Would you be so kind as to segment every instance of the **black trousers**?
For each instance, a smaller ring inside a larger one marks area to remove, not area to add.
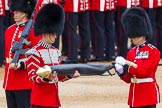
[[[106,50],[105,53],[106,53],[106,57],[108,57],[115,56],[115,49],[114,38],[115,40],[114,35],[114,28],[113,24],[114,18],[114,12],[116,11],[103,11],[105,12],[97,11],[92,11],[91,14],[91,37],[93,53],[96,58],[104,58],[104,50]]]
[[[131,107],[130,105],[130,108],[156,108],[156,105],[150,105],[148,106],[135,107]]]
[[[63,46],[63,50],[65,46],[68,47],[68,51],[67,52],[68,58],[74,60],[78,60],[78,49],[82,50],[81,51],[80,53],[81,59],[87,59],[89,58],[90,50],[90,35],[89,18],[89,11],[85,11],[87,12],[74,13],[70,12],[66,12],[65,15],[66,20],[65,25],[66,23],[62,36]]]
[[[161,55],[161,59],[162,57],[162,6],[161,8],[157,8],[156,11],[156,16],[157,30],[157,36],[158,40],[157,38],[157,42],[158,46],[157,44],[159,51],[160,49]]]
[[[0,55],[0,65],[1,67],[4,63],[4,35],[3,22],[4,17],[2,16],[0,16],[0,44],[1,48]]]
[[[5,92],[6,94],[7,108],[29,108],[30,106],[30,98],[31,90],[30,89],[28,90],[6,90]]]
[[[121,17],[124,12],[127,8],[125,7],[117,7],[116,11],[117,13],[116,12],[114,19],[115,17],[115,23],[116,37],[117,51],[117,55],[120,56],[126,57],[126,56],[128,49],[127,45],[128,43],[128,36],[125,34],[121,24]]]
[[[5,45],[4,40],[4,33],[7,27],[8,27],[14,23],[13,17],[9,10],[7,10],[5,11],[6,15],[4,16],[0,16],[0,48],[1,46],[0,50],[1,48],[0,57],[0,65],[1,67],[4,63],[5,58],[4,57],[4,43]]]

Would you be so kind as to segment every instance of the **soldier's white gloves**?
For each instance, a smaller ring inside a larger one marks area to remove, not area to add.
[[[122,56],[118,56],[118,58],[117,56],[115,60],[116,64],[119,64],[123,66],[125,65],[126,61]]]
[[[115,69],[118,75],[119,75],[123,74],[124,70],[122,65],[116,63],[115,65]]]
[[[45,65],[44,67],[40,67],[37,71],[36,74],[44,78],[49,78],[52,72],[51,68],[50,67],[50,66]]]

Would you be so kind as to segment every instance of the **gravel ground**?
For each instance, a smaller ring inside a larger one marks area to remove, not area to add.
[[[127,84],[120,80],[118,76],[116,75],[112,76],[82,76],[78,78],[74,79],[64,82],[60,82],[59,85],[59,90],[60,98],[62,106],[61,108],[120,108],[129,108],[127,104],[127,97],[129,88],[129,84]],[[7,108],[6,106],[6,102],[5,97],[4,90],[2,87],[3,78],[4,72],[4,68],[0,68],[0,108]],[[159,66],[158,69],[156,76],[157,76],[157,80],[160,86],[160,90],[162,94],[162,66]],[[157,108],[162,108],[162,103],[161,103],[157,105]]]

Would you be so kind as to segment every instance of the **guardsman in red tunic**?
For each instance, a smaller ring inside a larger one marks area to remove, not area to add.
[[[114,18],[114,14],[116,9],[116,5],[114,0],[91,0],[91,32],[93,53],[95,57],[95,59],[93,60],[92,58],[92,61],[97,61],[101,61],[105,59],[107,60],[111,60],[113,56],[115,56],[115,44],[114,38],[115,40],[114,33],[114,24],[113,26]],[[104,52],[106,53],[106,57],[104,56]]]
[[[59,4],[60,2],[59,1],[61,0],[38,0],[37,3],[36,9],[35,13],[37,13],[38,13],[38,12],[41,8],[43,6],[46,4],[50,3],[54,3]],[[36,18],[36,14],[35,15]]]
[[[64,31],[62,35],[63,45],[63,51],[67,52],[67,56],[68,56],[67,62],[69,61],[76,63],[78,62],[78,51],[80,48],[80,58],[82,63],[87,63],[88,60],[90,56],[90,33],[89,18],[90,0],[64,0],[64,5],[63,3],[65,14],[65,24]],[[68,49],[65,48],[69,47],[68,48]]]
[[[31,96],[31,100],[32,108],[59,108],[60,106],[59,94],[58,87],[58,81],[63,81],[68,80],[74,77],[74,78],[79,76],[81,75],[77,72],[72,76],[57,76],[55,72],[46,78],[38,76],[36,73],[38,69],[45,66],[46,65],[50,66],[59,65],[61,64],[61,58],[60,60],[61,52],[51,44],[55,42],[56,34],[60,36],[63,30],[63,29],[65,17],[63,8],[59,5],[54,3],[49,3],[45,5],[39,10],[39,11],[35,20],[34,27],[34,31],[36,36],[39,35],[42,37],[38,44],[33,47],[33,48],[26,52],[27,60],[27,69],[30,81],[34,82],[33,83],[33,86]]]
[[[13,11],[14,15],[14,19],[16,23],[7,28],[5,32],[5,56],[6,60],[5,65],[5,72],[3,84],[3,88],[5,89],[7,105],[7,108],[29,108],[30,106],[30,100],[31,86],[31,82],[29,81],[28,74],[26,68],[25,61],[26,63],[25,55],[20,55],[19,60],[19,62],[15,64],[16,63],[11,63],[12,60],[15,54],[15,52],[12,52],[13,45],[15,41],[20,41],[21,35],[21,34],[23,31],[26,24],[30,17],[32,12],[33,12],[35,6],[35,2],[32,0],[11,0],[10,6],[10,10]],[[31,43],[30,47],[24,44],[23,49],[31,48],[33,46],[38,42],[38,38],[35,39],[33,30],[32,28],[28,38],[28,39]]]
[[[1,48],[0,59],[0,66],[1,68],[4,63],[4,28],[3,30],[4,27],[3,22],[5,14],[5,1],[4,0],[0,0],[0,44]]]
[[[115,18],[117,35],[116,33],[117,44],[116,42],[117,46],[117,55],[125,57],[128,50],[128,38],[124,33],[121,25],[121,21],[119,20],[121,20],[121,16],[124,11],[128,8],[136,7],[138,6],[139,8],[140,4],[140,0],[117,0],[117,5],[116,3],[117,8],[116,13],[117,11]]]
[[[151,24],[150,20],[146,12],[143,8],[139,7],[135,7],[133,8],[128,9],[123,13],[121,21],[123,26],[123,28],[127,36],[129,36],[135,46],[131,49],[130,49],[127,54],[126,61],[122,56],[118,56],[115,60],[116,64],[115,65],[116,71],[122,80],[126,82],[126,83],[130,83],[130,88],[129,92],[128,105],[132,108],[156,108],[156,103],[157,105],[160,101],[160,94],[159,87],[156,80],[156,73],[157,69],[160,59],[160,53],[158,49],[147,41],[152,38],[152,31]],[[135,63],[135,65],[130,65],[133,63],[128,63],[128,61]]]

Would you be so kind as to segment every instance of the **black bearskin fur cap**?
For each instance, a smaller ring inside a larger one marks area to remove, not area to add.
[[[32,13],[34,10],[36,4],[36,0],[10,0],[10,5],[9,6],[11,11],[15,11],[15,10],[27,13],[28,14],[28,18],[30,18]]]
[[[56,33],[58,35],[59,35],[63,32],[65,19],[65,14],[63,8],[59,5],[54,3],[50,3],[45,5],[39,10],[39,11],[36,17],[34,25],[34,32],[36,36],[39,35],[43,34],[47,34]]]
[[[133,37],[138,37],[145,36],[148,41],[152,36],[152,28],[150,20],[146,12],[143,8],[137,7],[132,7],[134,8],[127,9],[123,14],[121,18],[121,21],[124,31],[128,37],[132,38]]]

